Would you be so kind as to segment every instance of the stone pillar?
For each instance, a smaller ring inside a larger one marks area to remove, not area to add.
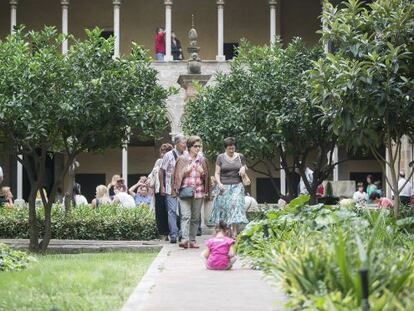
[[[276,28],[276,11],[277,1],[275,0],[269,0],[270,14],[270,44],[272,44],[276,43],[276,37],[277,33]]]
[[[384,179],[385,181],[385,194],[387,198],[391,199],[392,195],[391,187],[390,186],[387,181],[387,177],[389,179],[390,183],[392,183],[391,174],[391,170],[389,166],[390,165],[385,165],[385,175],[386,175]],[[386,157],[386,162],[390,163],[389,149],[387,148],[385,149]]]
[[[18,0],[10,0],[10,5],[11,23],[10,25],[11,29],[11,33],[15,32],[14,31],[14,29],[17,24],[17,8]]]
[[[339,165],[336,165],[333,170],[333,181],[335,182],[339,180]],[[332,159],[333,163],[337,163],[338,161],[338,147],[337,145],[334,147]]]
[[[114,58],[118,58],[120,55],[120,12],[121,0],[113,0],[114,12],[113,11],[114,17],[114,26],[113,24],[114,32],[114,40],[115,38],[114,47]],[[127,141],[122,149],[122,176],[125,180],[125,181],[127,185],[128,173],[128,151],[127,146],[128,142]]]
[[[22,200],[23,196],[23,167],[20,161],[17,161],[17,184],[16,199]],[[17,10],[18,0],[10,0],[10,11],[11,17],[10,22],[10,32],[13,33],[17,24]],[[22,155],[18,155],[19,159],[22,161],[23,157]]]
[[[219,0],[217,1],[218,13],[218,53],[216,57],[217,62],[218,61],[225,61],[225,57],[223,52],[224,42],[224,4],[225,4],[224,0]]]
[[[113,0],[114,12],[113,11],[114,17],[114,26],[113,24],[114,30],[114,37],[115,41],[114,48],[114,58],[115,58],[119,57],[120,53],[120,12],[121,0]]]
[[[164,0],[165,8],[165,37],[166,53],[164,57],[164,61],[172,61],[173,57],[171,53],[171,41],[172,23],[172,19],[171,14],[172,16],[172,10],[173,0]]]
[[[70,0],[63,0],[61,1],[62,11],[62,34],[67,35],[68,35],[68,13]],[[68,50],[68,41],[66,38],[62,43],[62,52],[63,54],[67,54]]]
[[[280,157],[280,192],[282,195],[286,195],[286,173],[284,169],[282,167],[281,162],[282,164],[282,160]]]

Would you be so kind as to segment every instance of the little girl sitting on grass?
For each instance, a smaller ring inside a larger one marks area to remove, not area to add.
[[[206,268],[212,270],[228,270],[232,268],[232,266],[236,260],[235,253],[234,245],[235,241],[227,236],[228,232],[228,228],[226,222],[221,221],[216,227],[216,236],[210,239],[206,243],[207,249],[203,251],[202,256],[205,261]]]

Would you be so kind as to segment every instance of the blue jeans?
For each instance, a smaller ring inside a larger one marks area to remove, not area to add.
[[[164,53],[156,53],[155,55],[155,59],[159,61],[163,61],[164,59]]]
[[[170,195],[166,194],[165,198],[168,214],[168,218],[169,234],[170,238],[177,239],[178,232],[177,221],[177,212],[178,202],[177,197],[173,197]]]

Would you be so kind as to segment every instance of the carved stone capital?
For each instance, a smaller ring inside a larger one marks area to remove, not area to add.
[[[217,2],[216,2],[219,8],[220,7],[224,7],[225,3],[225,1],[223,0],[217,0]]]
[[[278,6],[277,5],[277,0],[269,0],[269,6],[274,7]]]
[[[120,6],[121,4],[121,0],[113,0],[113,5],[116,6]]]
[[[164,5],[167,6],[172,6],[173,4],[173,0],[164,0]]]
[[[69,6],[70,2],[70,0],[61,0],[61,5],[64,6]]]
[[[18,0],[10,0],[9,3],[11,6],[17,6],[18,2]]]

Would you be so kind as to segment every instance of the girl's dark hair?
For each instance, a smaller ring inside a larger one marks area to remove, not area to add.
[[[217,230],[215,231],[222,231],[226,232],[228,230],[228,226],[223,220],[219,220],[221,221],[216,225],[215,229]]]
[[[74,195],[80,195],[81,193],[81,187],[79,183],[75,183],[73,187],[73,191]]]
[[[380,198],[380,194],[377,192],[375,191],[371,193],[369,197],[370,200],[372,201],[376,199],[379,199]]]
[[[224,139],[224,148],[227,148],[229,146],[235,146],[236,144],[236,139],[233,137],[228,137]]]

